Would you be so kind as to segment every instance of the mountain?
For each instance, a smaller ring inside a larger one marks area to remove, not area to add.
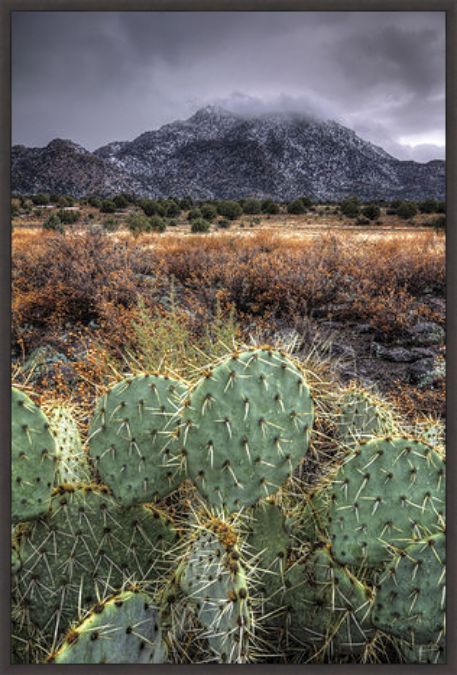
[[[277,200],[288,200],[305,195],[318,200],[337,200],[356,193],[362,200],[379,199],[422,199],[429,197],[445,199],[445,163],[440,159],[423,164],[395,159],[381,148],[362,139],[349,129],[333,121],[316,120],[299,114],[279,113],[246,118],[217,107],[209,106],[200,110],[187,120],[174,122],[142,134],[132,141],[112,142],[91,153],[68,141],[53,141],[44,149],[13,146],[12,183],[14,192],[64,192],[76,195],[95,193],[103,196],[125,191],[152,198],[190,195],[195,199],[236,198],[247,196],[271,197]]]

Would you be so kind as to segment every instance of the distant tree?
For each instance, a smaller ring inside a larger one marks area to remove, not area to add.
[[[438,211],[438,201],[433,199],[428,199],[423,201],[418,204],[418,208],[420,212],[426,214],[437,213]]]
[[[191,221],[195,219],[200,218],[202,217],[202,213],[199,207],[194,207],[193,208],[189,210],[187,218],[188,221]]]
[[[218,228],[222,229],[226,229],[230,228],[231,224],[231,221],[225,218],[220,218],[217,222],[216,224]]]
[[[180,215],[181,209],[177,202],[173,200],[169,200],[165,206],[164,204],[165,211],[165,215],[169,218],[174,218]]]
[[[392,209],[396,212],[399,207],[403,202],[399,199],[394,199],[396,200],[391,201],[389,207],[390,205],[390,209]]]
[[[306,213],[306,208],[301,199],[296,199],[287,204],[287,211],[289,214],[298,215]]]
[[[58,211],[57,215],[59,219],[62,223],[66,225],[73,224],[79,221],[81,215],[79,211],[67,211],[62,209]]]
[[[360,203],[357,197],[351,197],[346,199],[341,202],[340,206],[340,210],[342,214],[349,218],[355,218],[359,215],[360,211]]]
[[[375,204],[369,204],[365,206],[364,206],[362,210],[362,215],[366,218],[370,220],[376,220],[380,217],[381,213],[380,207]]]
[[[119,194],[114,197],[113,200],[117,210],[122,210],[128,207],[129,203],[129,202],[125,195],[123,194]]]
[[[43,229],[48,230],[55,231],[60,233],[64,233],[64,226],[61,221],[57,214],[53,214],[49,215],[49,217],[44,221],[43,225]]]
[[[182,211],[183,210],[189,210],[193,205],[193,201],[191,197],[187,196],[185,196],[179,201],[179,205]]]
[[[115,213],[117,209],[115,204],[113,200],[110,200],[106,199],[101,202],[100,211],[103,213]]]
[[[209,222],[206,220],[202,218],[198,218],[191,221],[191,232],[194,233],[205,233],[209,232],[211,226]]]
[[[205,203],[200,206],[201,215],[205,220],[212,221],[216,218],[217,214],[217,210],[215,206],[211,204],[207,203]]]
[[[38,194],[32,195],[31,198],[33,204],[37,206],[40,205],[44,206],[49,204],[50,200],[49,194],[39,193]]]
[[[440,201],[438,202],[437,213],[447,214],[446,213],[446,204],[444,201]]]
[[[232,221],[242,215],[242,208],[239,203],[232,200],[225,200],[218,203],[217,208],[218,214]]]
[[[396,210],[399,217],[405,220],[407,220],[415,216],[418,212],[416,204],[413,202],[402,202],[397,208]]]
[[[100,208],[101,206],[101,199],[95,196],[89,196],[88,198],[88,202],[91,207],[96,208]]]
[[[130,232],[136,236],[141,233],[150,231],[150,223],[149,218],[145,214],[141,213],[132,213],[128,218],[127,222],[127,226]]]
[[[242,208],[244,213],[253,215],[261,213],[261,203],[258,199],[252,198],[245,198]]]
[[[273,214],[278,214],[280,210],[279,205],[276,203],[271,199],[267,199],[262,201],[261,208],[262,213],[270,214],[275,215]]]
[[[161,216],[157,215],[156,216],[152,216],[149,221],[150,225],[150,230],[156,232],[163,232],[166,230],[167,226],[166,222]]]
[[[313,202],[312,201],[309,197],[305,196],[304,197],[300,197],[300,199],[305,207],[307,209],[312,207],[313,206]]]

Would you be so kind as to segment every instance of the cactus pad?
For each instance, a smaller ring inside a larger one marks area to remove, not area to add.
[[[380,436],[392,435],[395,430],[395,421],[390,410],[373,396],[362,390],[351,390],[343,394],[339,402],[339,417],[337,422],[336,431],[338,439],[346,445],[355,445],[362,440]]]
[[[162,639],[158,610],[152,604],[149,596],[144,593],[127,591],[95,605],[80,624],[70,629],[62,645],[49,660],[56,663],[72,664],[131,663],[166,663],[166,647]]]
[[[175,416],[180,398],[187,389],[182,384],[162,375],[141,375],[128,378],[118,383],[99,401],[89,432],[89,452],[103,481],[108,485],[117,499],[125,505],[148,502],[154,498],[166,496],[178,485],[182,478],[179,467],[168,462],[176,441],[173,434],[176,430],[177,422]]]
[[[70,410],[62,405],[53,410],[49,417],[50,427],[55,439],[56,446],[57,460],[55,479],[55,484],[59,485],[71,483],[89,483],[91,479],[91,469],[89,465],[88,459],[83,449],[79,430],[75,420]]]
[[[46,513],[49,509],[54,479],[56,452],[54,439],[49,429],[49,421],[37,405],[25,394],[13,387],[12,392],[12,502],[11,506],[13,523],[35,519]]]
[[[261,498],[276,492],[303,458],[308,448],[313,417],[313,402],[303,374],[287,357],[276,351],[265,348],[236,353],[206,373],[190,394],[182,410],[181,438],[188,463],[189,473],[201,493],[211,505],[233,511],[245,505],[253,505]]]
[[[167,567],[162,555],[177,539],[176,531],[165,518],[149,508],[141,506],[126,510],[120,508],[106,492],[95,487],[76,489],[68,487],[53,497],[50,513],[46,519],[37,520],[21,540],[21,557],[23,564],[17,576],[17,587],[13,589],[16,600],[22,605],[25,618],[52,638],[55,632],[65,631],[77,613],[77,608],[90,606],[97,600],[97,592],[106,596],[129,582],[147,582],[148,588],[153,588]]]
[[[420,538],[425,528],[435,532],[442,527],[444,521],[445,491],[445,470],[443,460],[432,448],[412,439],[406,438],[386,439],[373,440],[359,446],[339,469],[335,477],[331,499],[329,530],[334,557],[344,564],[365,562],[373,567],[389,558],[388,543],[401,548],[413,539]]]
[[[372,618],[373,623],[383,630],[416,644],[433,643],[437,644],[443,638],[445,625],[445,535],[442,533],[433,535],[419,542],[411,544],[402,551],[394,554],[393,559],[387,567],[380,581]]]
[[[217,661],[223,663],[246,663],[249,655],[249,635],[252,628],[252,618],[245,570],[235,544],[235,536],[228,526],[216,523],[213,531],[205,529],[193,543],[181,572],[179,580],[181,589],[195,607],[199,621],[205,629],[204,636]]]

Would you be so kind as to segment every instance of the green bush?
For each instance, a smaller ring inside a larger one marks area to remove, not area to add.
[[[271,199],[267,199],[263,201],[261,205],[261,209],[262,213],[264,213],[274,215],[279,213],[280,211],[279,205],[276,203]]]
[[[179,205],[182,211],[183,210],[187,210],[191,209],[193,205],[193,201],[191,197],[187,196],[185,196],[179,201]]]
[[[195,219],[199,219],[202,218],[202,213],[200,209],[201,208],[195,207],[189,211],[187,218],[188,221],[191,221]]]
[[[144,199],[139,202],[140,209],[141,208],[142,209],[145,215],[151,217],[149,216],[157,215],[158,213],[158,203],[153,200],[148,199]]]
[[[351,197],[344,200],[340,205],[340,210],[342,214],[349,218],[356,218],[360,213],[360,203],[357,197]]]
[[[313,207],[313,203],[311,199],[309,197],[305,196],[303,197],[301,197],[300,200],[303,204],[306,209]]]
[[[80,220],[81,215],[79,211],[68,211],[60,209],[57,214],[61,222],[66,225],[74,224]]]
[[[113,200],[110,200],[106,199],[101,202],[100,211],[103,213],[115,213],[117,209],[115,204]]]
[[[116,231],[119,227],[119,222],[117,219],[113,218],[107,218],[105,219],[104,219],[102,224],[104,229],[109,232],[111,232]],[[94,214],[89,214],[92,215]]]
[[[216,224],[218,228],[222,229],[226,229],[230,228],[231,224],[230,220],[223,218],[222,218],[218,220]]]
[[[48,194],[40,193],[31,196],[32,203],[35,205],[48,205],[50,202],[50,198]]]
[[[232,221],[242,215],[242,208],[239,203],[232,200],[225,200],[218,203],[217,208],[218,214]]]
[[[201,214],[201,215],[205,220],[212,221],[216,218],[217,214],[217,210],[215,206],[211,204],[205,203],[207,204],[202,204],[200,208]]]
[[[191,232],[194,233],[205,233],[209,232],[210,228],[210,223],[206,220],[202,218],[198,218],[193,220],[192,219],[191,228]]]
[[[164,204],[163,207],[165,211],[164,215],[169,218],[174,218],[180,215],[181,209],[179,205],[173,200],[170,200]]]
[[[54,200],[56,204],[61,208],[70,207],[74,205],[75,201],[71,196],[67,196],[64,195],[60,196],[55,200]]]
[[[168,225],[166,226],[176,227],[178,223],[177,222],[175,219],[169,219],[166,224]]]
[[[425,214],[438,213],[438,201],[434,199],[428,199],[418,203],[418,209],[421,213]]]
[[[356,220],[357,225],[364,226],[366,226],[370,224],[370,220],[366,217],[362,216],[358,216]]]
[[[150,232],[150,221],[145,214],[139,213],[134,213],[129,216],[127,223],[127,227],[135,236],[143,232]]]
[[[166,222],[161,216],[157,215],[156,216],[152,216],[149,221],[150,225],[150,231],[159,232],[163,232],[166,230],[167,226]]]
[[[287,211],[289,214],[298,215],[306,213],[307,209],[303,203],[302,199],[297,199],[287,204]]]
[[[443,201],[439,201],[438,204],[437,213],[446,214],[446,203]]]
[[[115,205],[117,210],[122,210],[128,207],[129,203],[129,202],[125,195],[121,194],[114,196],[113,201]]]
[[[261,213],[261,203],[258,199],[252,198],[245,199],[242,207],[245,214],[253,215]]]
[[[431,221],[426,223],[427,226],[429,226],[433,227],[437,229],[445,229],[446,227],[446,215],[440,215],[435,218]]]
[[[88,204],[94,208],[96,208],[100,209],[101,207],[102,202],[101,202],[100,198],[94,196],[90,196],[88,199]]]
[[[381,214],[381,211],[379,207],[375,204],[369,204],[365,206],[364,206],[362,210],[362,215],[366,218],[370,220],[375,220],[379,218]]]
[[[54,213],[55,214],[50,214],[43,224],[43,228],[46,230],[56,231],[57,232],[64,233],[64,226],[61,221],[58,215]]]
[[[418,212],[416,204],[413,202],[401,202],[397,209],[397,214],[401,219],[407,220],[415,216]]]

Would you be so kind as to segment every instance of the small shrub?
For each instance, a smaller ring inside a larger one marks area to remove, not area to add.
[[[180,215],[181,209],[179,205],[173,200],[169,200],[166,204],[163,205],[165,211],[164,215],[169,218],[174,218]]]
[[[216,218],[217,214],[217,210],[216,207],[211,204],[202,204],[200,208],[201,215],[205,220],[212,221]]]
[[[301,197],[300,200],[303,204],[306,209],[311,209],[312,211],[313,204],[312,200],[309,197],[305,196],[303,197]]]
[[[60,220],[63,224],[68,225],[73,224],[79,221],[81,216],[80,212],[76,211],[67,211],[60,209],[57,214]]]
[[[125,195],[121,194],[120,195],[116,195],[113,199],[113,201],[115,205],[117,210],[122,210],[128,207],[129,203],[129,202]]]
[[[414,217],[417,213],[417,209],[416,205],[412,202],[401,202],[397,208],[397,215],[404,220],[408,220]]]
[[[177,224],[177,220],[173,219],[169,219],[167,222],[167,225],[172,227],[176,227],[178,223]]]
[[[202,218],[197,218],[193,220],[192,219],[191,228],[191,232],[194,233],[205,233],[209,232],[210,228],[210,222]]]
[[[108,218],[104,219],[102,224],[104,229],[109,232],[117,231],[119,227],[119,222],[117,219],[113,218]],[[89,214],[92,215],[94,214]]]
[[[218,214],[230,220],[234,220],[239,217],[242,213],[242,208],[239,203],[232,200],[226,200],[218,203],[217,208]]]
[[[276,203],[271,199],[267,199],[262,202],[261,207],[261,211],[266,214],[275,215],[279,213],[280,211],[279,205]]]
[[[50,198],[48,194],[40,193],[31,196],[32,203],[35,205],[48,205],[50,202]]]
[[[44,229],[61,233],[64,233],[64,226],[61,221],[58,215],[54,213],[52,214],[44,221],[43,226]]]
[[[98,197],[92,196],[91,195],[88,199],[88,202],[91,207],[100,209],[101,207],[102,202],[101,201]]]
[[[379,207],[375,204],[369,204],[365,206],[364,206],[362,210],[362,216],[370,220],[374,220],[378,219],[381,214],[381,211]]]
[[[104,199],[101,203],[100,207],[100,211],[103,213],[115,213],[117,209],[115,204],[113,200]]]
[[[139,213],[131,214],[127,221],[127,226],[130,231],[133,234],[137,236],[141,233],[150,231],[150,222],[146,215]]]
[[[190,210],[188,214],[187,219],[189,221],[202,218],[202,213],[200,209],[200,208],[195,207]]]
[[[218,220],[216,224],[218,228],[222,229],[226,229],[230,228],[231,224],[230,220],[222,218]]]
[[[437,213],[438,211],[438,207],[439,205],[437,200],[432,199],[428,199],[419,203],[418,206],[420,213],[426,214]]]
[[[251,215],[257,214],[261,212],[261,204],[259,200],[254,198],[248,198],[244,200],[243,207],[243,213]]]
[[[153,200],[148,199],[144,199],[139,202],[139,206],[143,211],[145,215],[149,217],[158,214],[158,203]]]
[[[149,220],[150,227],[150,231],[159,232],[163,232],[166,230],[167,226],[166,222],[161,216],[157,215],[156,216],[152,216]]]
[[[358,216],[356,220],[357,225],[362,226],[366,226],[370,224],[370,220],[367,218],[363,216]]]
[[[301,199],[297,199],[290,202],[287,206],[287,211],[289,214],[298,215],[306,213],[307,209]]]
[[[343,215],[349,218],[356,218],[360,213],[360,204],[358,198],[352,197],[343,201],[340,206],[340,210]]]
[[[184,197],[179,201],[179,205],[181,209],[186,211],[192,208],[193,204],[193,202],[192,198],[187,196],[188,197]]]

